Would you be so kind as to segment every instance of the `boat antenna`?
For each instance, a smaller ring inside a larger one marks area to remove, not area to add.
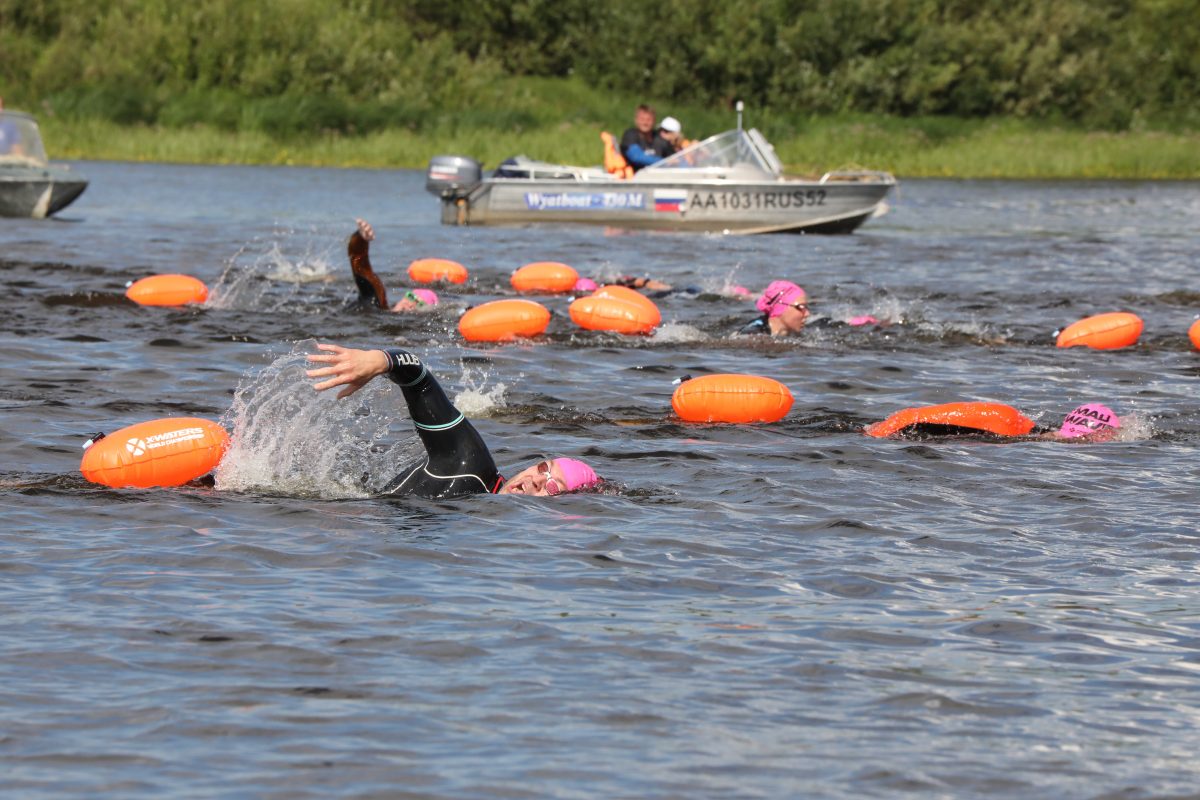
[[[744,109],[744,105],[743,101],[739,100],[735,103],[735,107],[737,114],[737,128],[740,132],[742,129],[742,113]]]

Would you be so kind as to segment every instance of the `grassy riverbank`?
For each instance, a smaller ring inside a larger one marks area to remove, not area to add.
[[[561,163],[599,164],[602,152],[598,132],[606,129],[619,136],[639,98],[600,91],[574,79],[500,78],[478,93],[473,108],[416,114],[362,105],[343,112],[377,120],[366,133],[355,134],[320,125],[321,113],[330,113],[311,98],[297,98],[290,104],[275,98],[270,108],[222,96],[225,106],[218,115],[209,96],[177,98],[169,108],[200,109],[173,117],[200,121],[167,125],[124,124],[49,102],[38,111],[49,151],[57,159],[135,160],[173,162],[423,168],[431,155],[446,153],[470,155],[490,166],[517,153]],[[810,174],[834,168],[857,167],[889,170],[902,177],[1107,178],[1167,179],[1200,178],[1200,132],[1188,126],[1140,124],[1121,132],[1094,131],[1082,127],[1015,118],[973,119],[868,115],[813,116],[752,108],[746,112],[745,123],[762,129],[791,173]],[[675,104],[653,97],[661,115],[671,114],[684,120],[686,136],[700,138],[735,126],[733,112]],[[306,120],[319,131],[307,136],[292,132]],[[224,125],[207,121],[208,116],[224,118]],[[263,121],[268,111],[275,115],[273,125]],[[281,112],[294,117],[278,122]]]

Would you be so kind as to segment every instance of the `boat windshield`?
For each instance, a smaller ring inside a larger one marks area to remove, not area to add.
[[[745,130],[737,129],[718,134],[695,144],[646,168],[643,173],[651,170],[747,167],[773,175],[781,175],[782,169],[772,147],[756,129]]]
[[[0,115],[0,162],[31,162],[45,164],[47,159],[36,121],[30,115],[19,112],[3,111]]]

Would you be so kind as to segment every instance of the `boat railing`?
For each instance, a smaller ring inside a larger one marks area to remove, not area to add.
[[[890,183],[894,183],[896,178],[890,173],[885,171],[869,170],[835,170],[827,172],[819,179],[819,183],[823,184],[831,182],[859,182],[876,181]]]

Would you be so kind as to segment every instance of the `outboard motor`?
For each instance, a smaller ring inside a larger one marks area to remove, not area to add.
[[[427,173],[426,190],[444,199],[464,197],[482,181],[482,164],[474,159],[462,156],[434,156],[430,161]]]

